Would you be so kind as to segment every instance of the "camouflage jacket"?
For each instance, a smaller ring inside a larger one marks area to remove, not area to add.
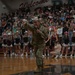
[[[35,45],[40,45],[45,43],[45,40],[48,36],[48,30],[45,26],[41,25],[40,26],[39,28],[40,32],[38,34],[37,30],[34,25],[32,25],[28,24],[27,27],[28,29],[32,31],[33,35],[33,39],[32,44]]]

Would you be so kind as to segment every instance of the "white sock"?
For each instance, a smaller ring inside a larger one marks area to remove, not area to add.
[[[6,53],[4,53],[4,57],[6,57]]]
[[[27,58],[28,54],[26,51],[26,56]]]
[[[62,53],[60,56],[61,59],[62,55]]]
[[[55,59],[59,58],[58,57],[58,55],[56,55]]]
[[[67,57],[67,55],[64,56]]]
[[[74,55],[71,54],[70,56],[72,57]]]
[[[12,57],[12,52],[10,56]]]
[[[49,57],[49,52],[48,55]]]

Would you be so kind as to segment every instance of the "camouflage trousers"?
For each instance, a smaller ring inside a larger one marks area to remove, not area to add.
[[[45,49],[45,45],[43,44],[39,45],[35,48],[37,48],[35,53],[36,59],[36,63],[38,68],[43,67],[43,58],[42,58],[44,47]]]

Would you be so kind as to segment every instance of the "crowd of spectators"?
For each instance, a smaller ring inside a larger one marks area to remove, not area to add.
[[[30,50],[34,51],[34,48],[32,42],[33,36],[32,32],[25,27],[26,22],[27,23],[30,24],[34,24],[33,20],[39,20],[40,25],[43,25],[48,28],[49,32],[49,36],[47,36],[48,38],[46,40],[46,47],[43,52],[43,57],[46,56],[50,56],[50,54],[59,55],[59,57],[62,57],[64,54],[65,51],[65,57],[69,56],[68,55],[69,52],[71,57],[74,55],[75,55],[75,26],[75,8],[74,4],[73,6],[64,5],[62,6],[58,7],[60,8],[53,6],[49,6],[37,8],[36,10],[32,11],[31,11],[28,7],[26,11],[26,9],[22,7],[15,11],[16,12],[7,13],[9,14],[3,13],[0,15],[0,50],[2,47],[3,53],[4,51],[4,56],[6,57],[8,52],[10,52],[10,56],[12,57],[13,55],[18,56],[24,56],[24,52],[27,57],[29,53],[30,55]],[[57,44],[60,44],[56,50],[57,47],[55,47],[57,42]],[[58,51],[55,51],[59,49],[62,49]],[[60,46],[62,47],[59,47]]]
[[[40,4],[48,2],[50,0],[41,0],[37,1],[39,0],[35,1],[31,0],[31,2],[27,2],[23,3],[20,4],[20,7],[25,7],[30,6],[28,7],[33,7]]]

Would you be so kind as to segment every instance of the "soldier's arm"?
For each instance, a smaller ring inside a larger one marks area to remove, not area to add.
[[[34,25],[32,24],[27,23],[26,26],[31,32],[32,30],[32,34],[34,30]]]
[[[49,30],[45,27],[44,26],[43,33],[46,38],[47,38],[49,33]]]
[[[44,42],[47,43],[50,39],[50,35],[48,35],[48,39]]]
[[[47,28],[43,28],[42,26],[41,30],[37,31],[41,34],[41,36],[44,38],[48,37],[48,32]]]
[[[37,29],[37,33],[38,33],[43,36],[44,36],[44,34],[41,30]]]

